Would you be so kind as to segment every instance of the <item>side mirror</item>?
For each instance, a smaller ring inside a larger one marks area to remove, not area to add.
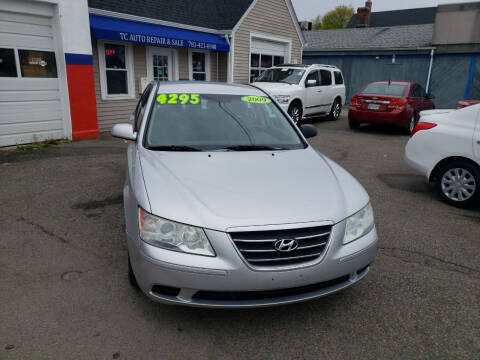
[[[313,87],[317,85],[317,81],[313,79],[310,79],[306,81],[306,87]]]
[[[116,124],[113,128],[110,134],[114,137],[120,138],[122,139],[135,141],[137,138],[137,134],[134,132],[132,124],[124,123],[120,124]]]
[[[427,99],[434,99],[435,97],[433,94],[429,93],[427,93],[425,97]]]
[[[300,126],[300,130],[304,136],[305,138],[309,138],[313,137],[317,135],[317,130],[315,126],[310,124],[304,124]]]

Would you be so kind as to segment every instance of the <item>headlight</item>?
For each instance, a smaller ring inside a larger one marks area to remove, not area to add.
[[[171,250],[194,254],[210,256],[216,256],[208,240],[203,229],[196,227],[183,224],[164,219],[150,214],[139,208],[139,229],[142,240],[154,246]]]
[[[373,209],[370,203],[358,212],[350,217],[346,221],[346,227],[344,239],[343,244],[349,243],[365,235],[372,230],[374,226],[374,222]]]
[[[273,96],[278,103],[283,104],[288,104],[290,97],[289,95],[275,95]]]

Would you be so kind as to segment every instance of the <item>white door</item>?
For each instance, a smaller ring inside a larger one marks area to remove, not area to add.
[[[148,66],[147,71],[147,75],[150,81],[154,80],[165,81],[171,81],[177,79],[176,72],[176,51],[171,49],[162,48],[154,47],[149,47],[147,53],[147,62]]]
[[[312,70],[307,76],[305,80],[305,102],[304,107],[305,105],[305,110],[304,115],[314,114],[319,113],[323,111],[321,105],[322,101],[322,88],[320,85],[320,74],[318,70]],[[312,80],[316,81],[314,85],[308,85],[307,83]]]
[[[8,1],[4,3],[0,2],[0,146],[6,146],[66,137],[65,122],[65,111],[60,90],[59,78],[60,74],[58,54],[56,52],[56,38],[52,23],[53,7],[49,5],[40,7],[43,4],[27,5],[33,3]],[[26,12],[29,6],[35,7],[35,12],[42,15],[6,11],[22,5]]]

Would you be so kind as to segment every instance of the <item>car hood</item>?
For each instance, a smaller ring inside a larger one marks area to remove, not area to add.
[[[254,85],[270,94],[279,95],[288,94],[293,91],[298,89],[300,87],[297,85],[293,84],[289,84],[277,82],[256,82],[252,85]]]
[[[271,152],[267,151],[239,152],[158,152],[144,150],[140,152],[140,157],[145,185],[152,213],[165,218],[184,223],[221,231],[234,227],[317,222],[327,221],[333,223],[339,222],[360,209],[368,202],[368,196],[361,186],[344,170],[309,147],[307,149]],[[341,169],[335,171],[335,166]]]

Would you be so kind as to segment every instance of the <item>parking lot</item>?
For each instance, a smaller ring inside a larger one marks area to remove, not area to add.
[[[343,166],[357,178],[369,192],[375,213],[380,245],[376,259],[368,276],[357,284],[337,294],[310,302],[265,309],[237,310],[212,310],[167,306],[155,303],[129,285],[122,205],[122,189],[125,173],[125,156],[122,142],[104,134],[101,139],[70,143],[41,149],[0,153],[0,359],[421,359],[472,359],[480,357],[480,206],[470,210],[457,209],[439,201],[432,186],[403,163],[403,151],[408,138],[396,130],[369,127],[353,132],[348,127],[346,115],[335,122],[315,120],[319,135],[310,141],[313,146]],[[301,177],[293,186],[303,186]]]

